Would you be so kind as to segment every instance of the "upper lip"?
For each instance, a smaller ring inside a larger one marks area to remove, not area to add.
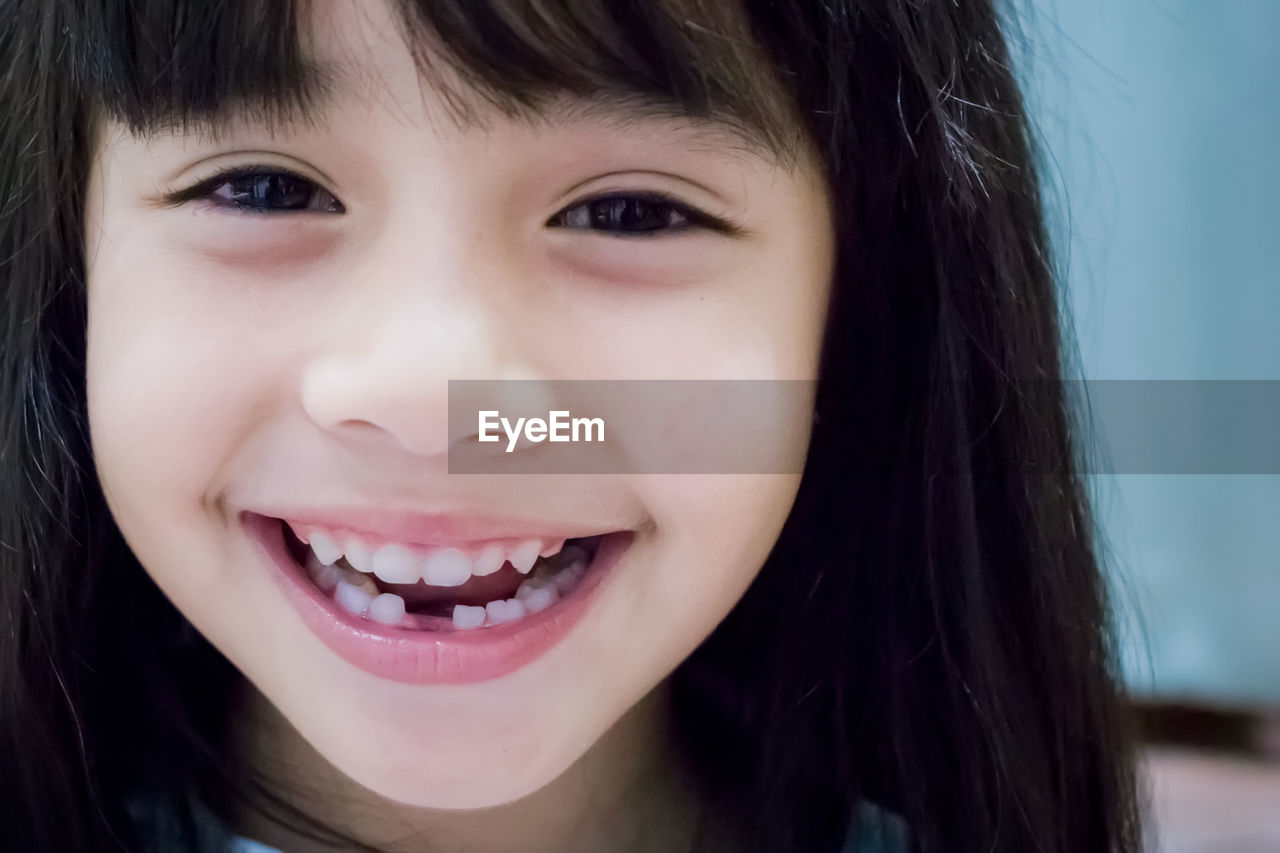
[[[565,539],[580,538],[620,531],[626,527],[530,518],[511,517],[455,512],[427,513],[357,507],[306,507],[296,506],[246,510],[259,515],[281,519],[297,529],[311,527],[327,530],[348,532],[370,539],[430,547],[468,544],[503,539]]]

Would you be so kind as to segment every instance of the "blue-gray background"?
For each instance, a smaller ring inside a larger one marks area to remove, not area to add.
[[[1047,172],[1053,228],[1066,278],[1066,308],[1074,315],[1082,375],[1100,379],[1280,379],[1280,0],[1029,0],[1021,5],[1025,45],[1020,56],[1042,143],[1051,155]],[[1280,476],[1127,476],[1091,477],[1115,584],[1126,608],[1125,631],[1128,679],[1139,693],[1220,703],[1280,702]]]

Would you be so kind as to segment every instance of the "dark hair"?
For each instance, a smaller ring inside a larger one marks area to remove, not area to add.
[[[802,137],[822,159],[836,202],[838,257],[810,458],[795,509],[772,555],[741,603],[675,675],[676,718],[689,761],[718,807],[760,851],[835,851],[863,801],[873,801],[904,820],[919,851],[1137,851],[1139,838],[1135,785],[1105,597],[1061,386],[1059,311],[1026,117],[994,0],[580,0],[399,0],[407,32],[440,45],[471,91],[503,110],[525,109],[550,92],[646,98],[688,114],[732,116],[781,149]],[[14,850],[145,849],[132,792],[161,791],[154,814],[194,833],[193,799],[216,806],[254,786],[224,756],[232,701],[245,682],[151,584],[114,526],[93,471],[85,404],[84,196],[99,118],[110,115],[139,130],[240,108],[301,110],[321,80],[309,75],[300,34],[303,9],[282,0],[8,0],[0,17],[0,577],[0,830]],[[1026,474],[1007,459],[1038,460],[1049,473]]]

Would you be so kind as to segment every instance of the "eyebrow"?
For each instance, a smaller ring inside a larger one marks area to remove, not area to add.
[[[593,96],[570,96],[556,102],[551,109],[535,111],[534,123],[542,122],[551,127],[561,127],[581,123],[600,125],[621,132],[644,129],[656,122],[686,125],[695,138],[710,148],[737,150],[767,159],[779,158],[783,152],[765,132],[740,117],[727,112],[709,116],[690,113],[673,100],[641,94],[624,94],[603,93]]]
[[[773,161],[785,159],[787,148],[757,124],[726,110],[703,116],[689,111],[676,100],[642,92],[600,92],[592,95],[560,94],[550,91],[536,104],[522,104],[504,116],[523,122],[531,127],[562,128],[581,123],[597,125],[624,133],[652,126],[656,122],[682,126],[697,143],[712,149],[736,151]],[[370,83],[347,64],[306,58],[290,83],[233,98],[212,109],[194,111],[179,118],[161,118],[150,125],[149,132],[177,131],[202,136],[215,141],[239,125],[272,127],[289,124],[323,127],[344,97],[361,97],[361,88]],[[482,93],[468,99],[467,109],[449,111],[456,125],[465,128],[484,124],[484,115],[503,115],[501,109],[469,109],[485,102]]]

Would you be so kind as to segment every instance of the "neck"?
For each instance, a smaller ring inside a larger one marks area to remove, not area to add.
[[[521,800],[491,808],[463,811],[434,810],[398,804],[356,784],[321,757],[256,690],[252,695],[240,735],[245,765],[273,793],[291,806],[362,843],[388,853],[425,849],[480,851],[515,849],[534,852],[607,849],[636,853],[688,851],[698,846],[702,801],[672,746],[669,730],[668,692],[664,683],[633,708],[563,775]],[[231,818],[238,832],[272,846],[301,853],[332,849],[280,824],[258,809],[246,808]]]

